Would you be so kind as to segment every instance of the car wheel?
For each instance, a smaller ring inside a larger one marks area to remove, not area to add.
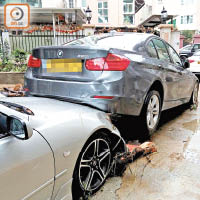
[[[150,137],[156,129],[158,125],[160,119],[161,109],[161,100],[160,95],[157,91],[153,90],[148,93],[143,107],[142,116],[142,123],[144,124],[144,128],[146,132],[147,132]]]
[[[196,82],[193,90],[191,98],[189,104],[191,105],[196,104],[194,105],[198,106],[198,98],[199,84],[200,83]]]
[[[73,199],[79,199],[80,197],[84,198],[94,193],[102,186],[106,179],[110,171],[111,164],[112,160],[112,155],[110,147],[110,142],[108,138],[104,136],[96,136],[88,141],[84,147],[80,155],[76,165],[76,169],[74,174],[74,178],[72,186]]]

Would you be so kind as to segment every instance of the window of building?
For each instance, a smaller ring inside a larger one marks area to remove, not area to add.
[[[8,3],[27,3],[31,6],[36,7],[42,7],[42,3],[41,0],[1,0],[0,2],[0,6],[3,6]]]
[[[82,7],[86,7],[86,0],[82,0]]]
[[[108,23],[108,2],[106,1],[102,1],[98,2],[98,23]]]
[[[193,15],[188,15],[184,16],[181,16],[181,24],[192,24],[193,22]]]
[[[180,0],[181,5],[190,5],[194,3],[194,0]]]
[[[134,12],[135,8],[134,5],[135,7],[133,0],[123,0],[123,11],[124,15],[123,13],[124,19],[124,24],[134,24]]]
[[[69,8],[74,8],[74,0],[69,0]]]

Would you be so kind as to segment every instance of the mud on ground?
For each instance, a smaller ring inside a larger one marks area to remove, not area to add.
[[[200,200],[200,107],[196,110],[190,110],[188,106],[182,106],[162,113],[160,126],[158,131],[153,135],[151,139],[157,146],[158,152],[152,154],[147,157],[143,157],[128,165],[123,177],[116,177],[108,179],[102,189],[94,196],[90,199],[97,200],[103,199],[137,200]],[[134,134],[137,130],[132,123],[130,127],[125,125],[122,129],[125,133],[127,129],[127,135],[133,134],[141,140],[140,133]]]

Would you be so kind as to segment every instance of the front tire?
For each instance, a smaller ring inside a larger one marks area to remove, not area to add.
[[[145,132],[150,136],[154,133],[157,128],[160,119],[161,109],[161,100],[159,92],[152,90],[147,95],[144,103],[142,112],[141,117],[142,123],[144,126]]]
[[[77,162],[72,185],[72,189],[73,199],[80,199],[82,196],[82,199],[87,199],[88,196],[98,191],[105,181],[110,171],[111,161],[112,163],[112,157],[109,139],[103,134],[98,134],[97,136],[93,137],[87,142],[83,148],[83,149],[80,154]]]

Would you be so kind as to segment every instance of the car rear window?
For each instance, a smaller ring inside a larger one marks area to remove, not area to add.
[[[133,51],[134,47],[139,45],[143,40],[143,36],[138,34],[139,35],[135,34],[119,35],[113,35],[115,36],[110,35],[106,35],[102,34],[104,35],[99,35],[91,36],[76,40],[65,44],[65,46],[72,45],[76,45],[93,46],[97,46],[106,49],[115,48],[120,49]]]

